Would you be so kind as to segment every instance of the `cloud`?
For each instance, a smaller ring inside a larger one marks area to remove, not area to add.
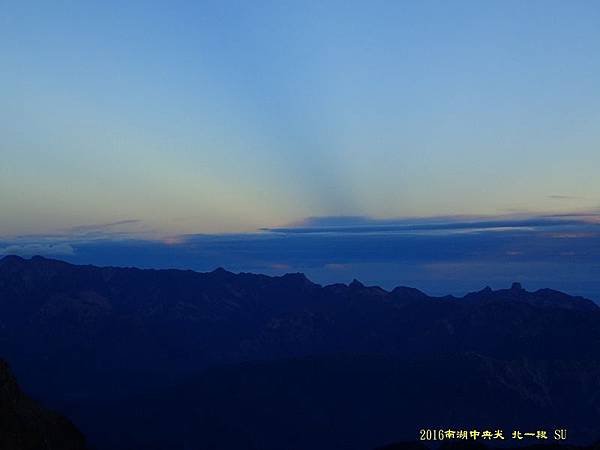
[[[561,195],[549,195],[548,198],[555,200],[584,200],[584,198],[575,196]]]
[[[38,255],[45,256],[70,256],[75,254],[75,251],[72,245],[65,243],[26,243],[22,244],[12,244],[5,247],[0,247],[0,255],[17,255],[26,257]]]
[[[337,271],[345,270],[349,270],[352,266],[350,264],[332,263],[328,263],[324,265],[325,269]]]
[[[65,235],[84,237],[120,236],[129,235],[134,231],[137,233],[141,232],[138,225],[142,225],[142,221],[138,219],[125,219],[119,221],[95,224],[85,224],[72,227],[65,231]]]
[[[288,226],[280,227],[266,228],[262,230],[274,233],[293,234],[332,233],[369,233],[394,233],[457,232],[491,230],[526,229],[535,229],[564,227],[589,224],[593,222],[591,218],[597,216],[597,212],[584,213],[580,213],[553,215],[555,214],[496,216],[446,216],[422,218],[377,219],[364,216],[312,217]]]

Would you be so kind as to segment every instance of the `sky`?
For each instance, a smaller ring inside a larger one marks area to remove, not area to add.
[[[554,281],[558,254],[571,254],[570,279],[581,279],[570,289],[600,293],[600,287],[590,287],[600,276],[595,232],[600,201],[600,27],[600,4],[595,1],[278,1],[28,2],[4,0],[0,4],[0,253],[45,253],[87,263],[133,264],[211,269],[218,261],[238,270],[267,271],[305,269],[324,282],[358,275],[378,283],[414,282],[430,289],[465,289],[468,276],[500,282],[519,274],[534,284]],[[421,252],[434,264],[463,264],[475,260],[468,245],[479,247],[479,261],[498,256],[485,272],[463,269],[450,275],[415,266]],[[515,232],[540,266],[518,265],[499,250]],[[464,252],[437,253],[432,233],[452,247],[464,245]],[[557,248],[549,230],[558,228],[572,236]],[[198,250],[219,243],[220,256]],[[352,255],[345,253],[344,242],[356,242]],[[376,249],[397,248],[395,257]],[[463,243],[459,236],[480,239]]]

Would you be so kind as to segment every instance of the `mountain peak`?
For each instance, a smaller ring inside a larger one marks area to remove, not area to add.
[[[293,280],[299,280],[304,282],[309,281],[305,274],[301,272],[297,272],[293,273],[287,273],[282,276],[282,278]]]
[[[22,262],[26,260],[20,256],[12,254],[10,254],[5,256],[0,259],[0,262],[5,263],[9,263]]]
[[[513,291],[519,292],[524,290],[521,284],[522,283],[517,282],[513,282],[511,286],[510,290]]]
[[[402,286],[398,286],[393,289],[391,293],[394,297],[412,299],[418,299],[427,298],[426,294],[418,289],[410,287]]]
[[[480,291],[470,293],[464,296],[463,300],[474,303],[517,302],[545,308],[555,308],[585,311],[597,311],[600,307],[590,300],[582,297],[569,295],[562,292],[550,289],[542,289],[532,292],[525,290],[519,282],[514,282],[509,289],[493,290],[488,286]]]
[[[361,289],[365,287],[364,284],[355,278],[352,281],[349,285],[350,288],[357,289]]]

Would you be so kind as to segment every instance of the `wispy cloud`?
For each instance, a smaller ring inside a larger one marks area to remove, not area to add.
[[[555,200],[584,200],[584,198],[576,196],[562,195],[549,195],[548,198]]]
[[[16,254],[22,256],[33,256],[37,255],[46,256],[71,256],[75,254],[73,246],[67,243],[23,243],[21,244],[15,243],[0,248],[0,255],[9,255]]]
[[[288,234],[335,233],[355,233],[430,232],[457,232],[489,230],[532,229],[542,229],[586,225],[595,223],[591,219],[598,216],[598,212],[579,212],[575,213],[526,215],[526,214],[503,216],[448,216],[417,218],[379,219],[364,216],[312,217],[296,223],[281,227],[264,228],[263,231]]]
[[[72,227],[67,230],[68,232],[78,234],[96,232],[103,232],[110,231],[122,226],[127,225],[137,225],[141,224],[141,220],[137,219],[127,219],[123,220],[105,223],[95,224],[88,224],[80,225]]]

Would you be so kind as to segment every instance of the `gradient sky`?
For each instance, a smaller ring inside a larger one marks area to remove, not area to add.
[[[0,236],[64,232],[80,226],[135,220],[134,232],[156,234],[244,232],[320,216],[366,216],[380,218],[466,214],[578,211],[597,207],[600,201],[600,4],[596,1],[395,1],[152,2],[6,1],[0,2]]]

